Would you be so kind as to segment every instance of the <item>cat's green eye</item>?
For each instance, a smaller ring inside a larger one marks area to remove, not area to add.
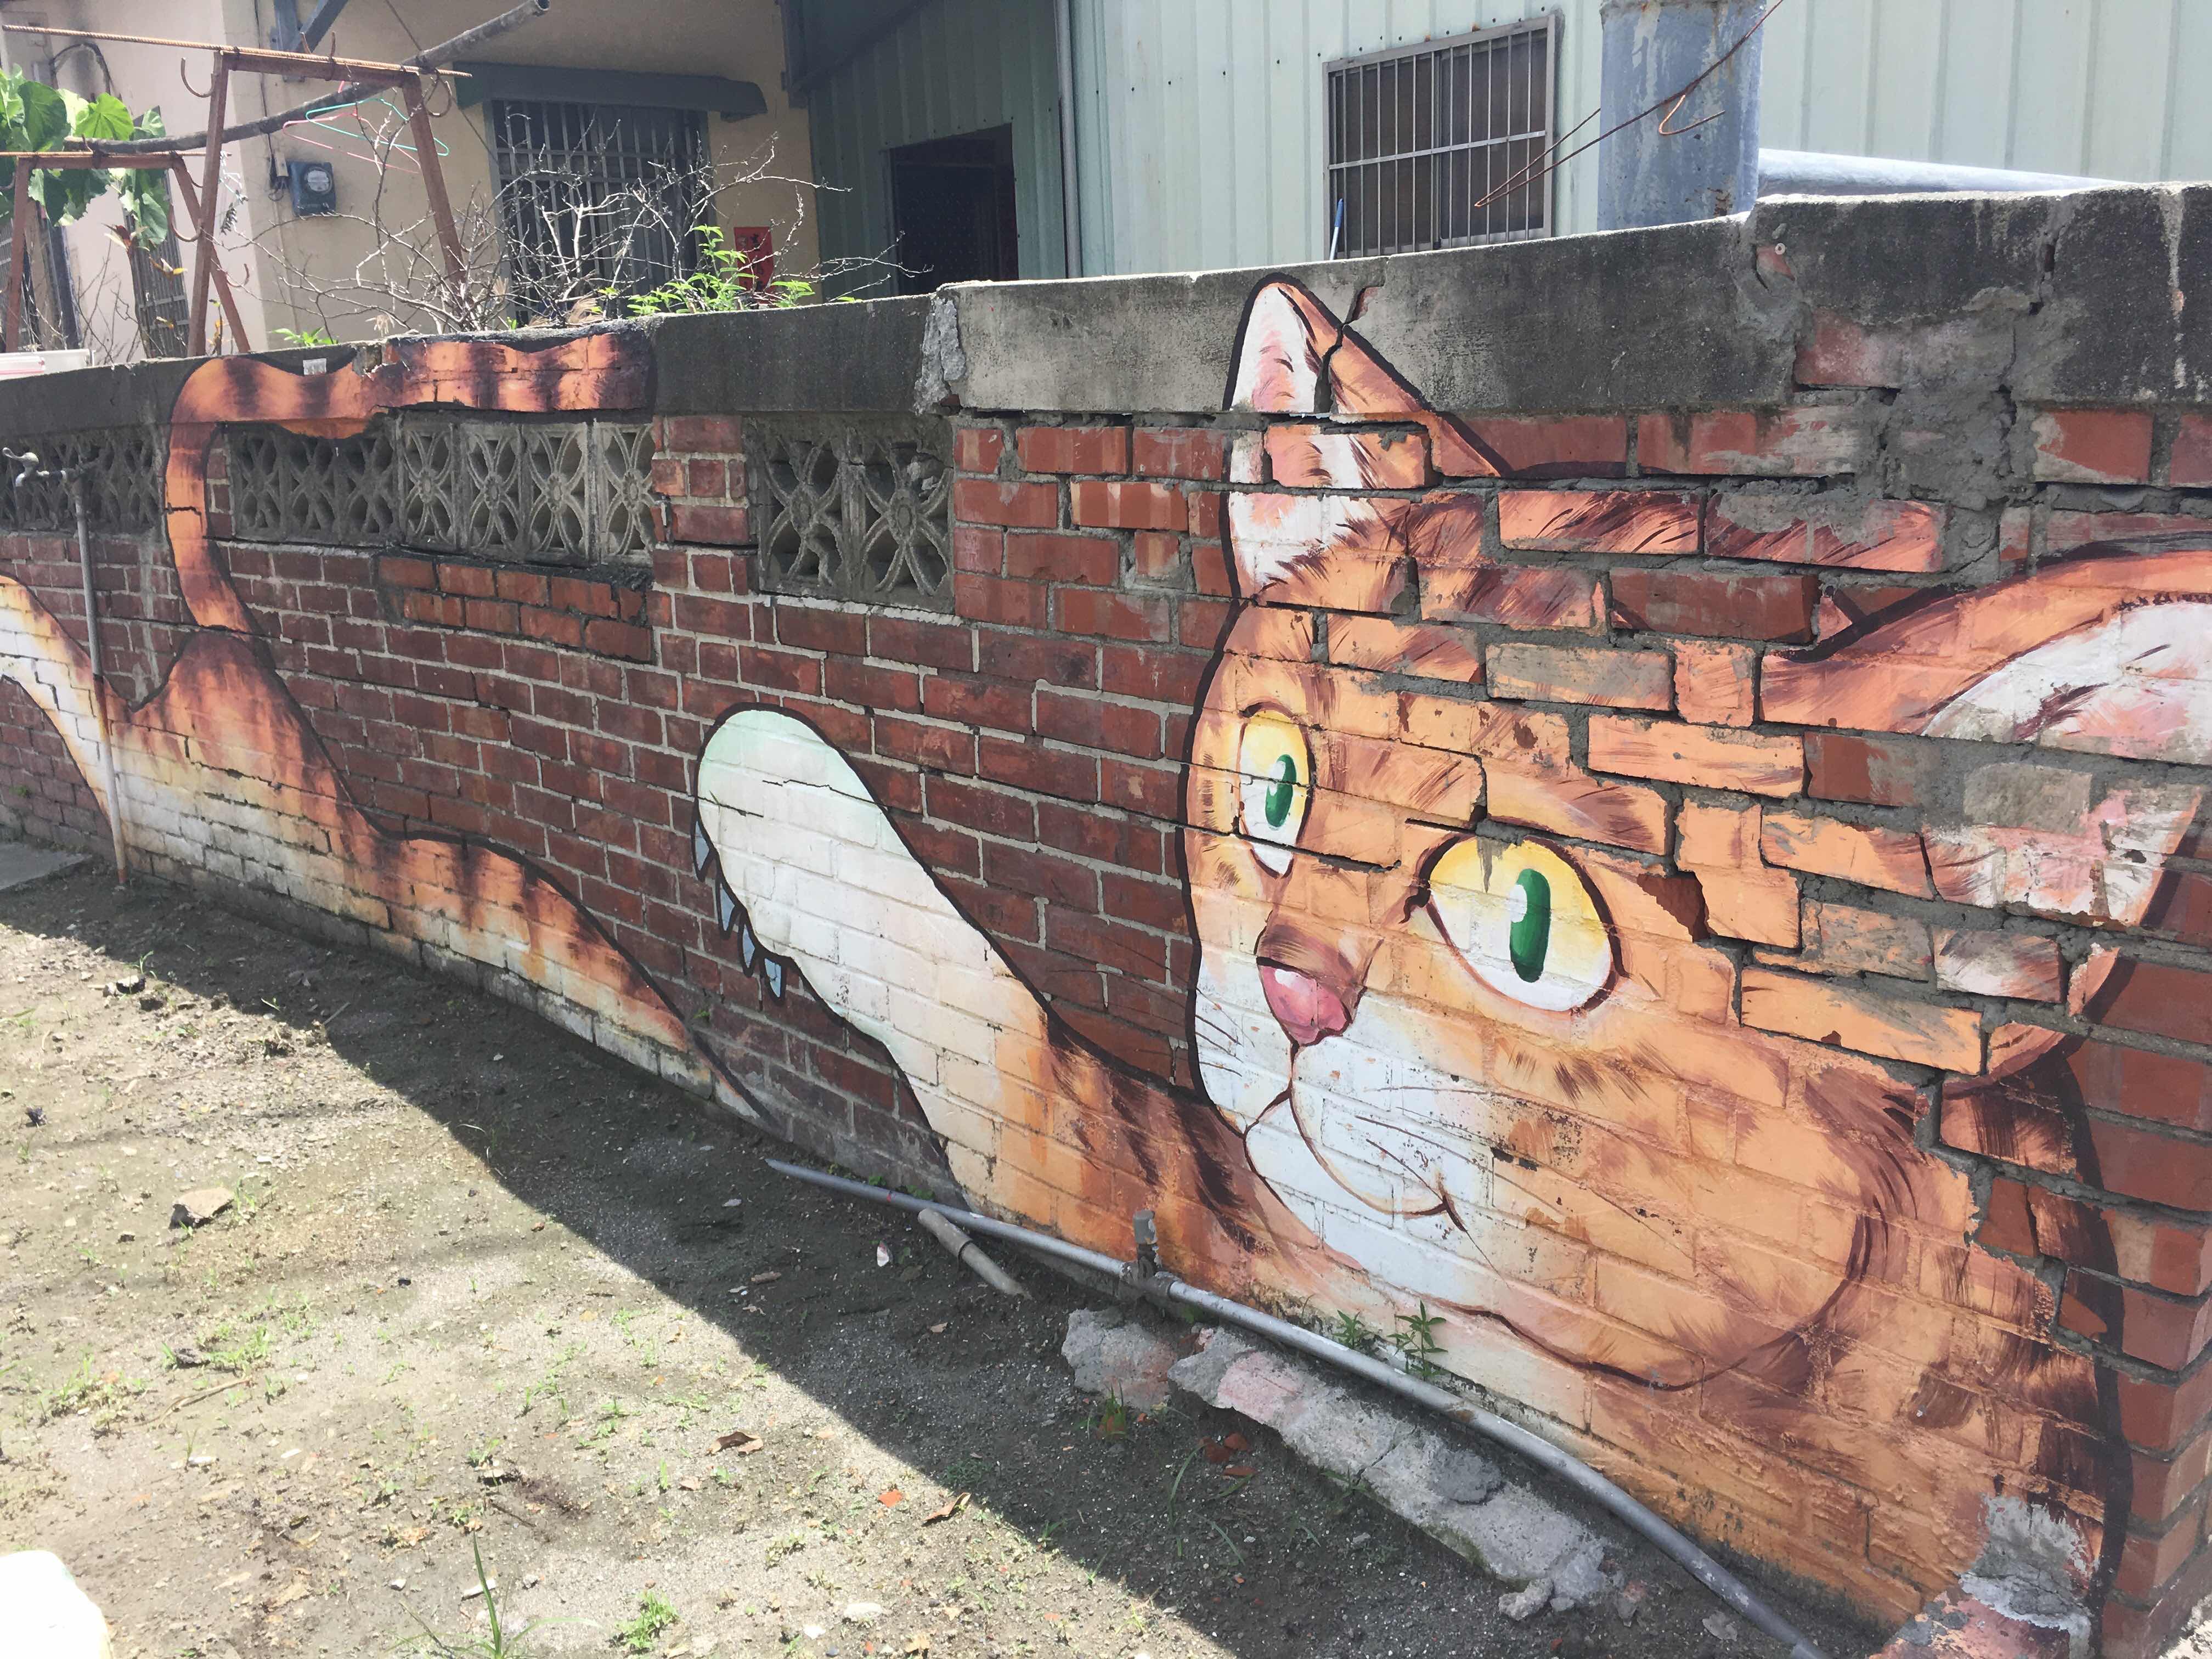
[[[1262,710],[1248,718],[1239,741],[1239,829],[1252,848],[1255,859],[1271,873],[1280,875],[1288,869],[1307,810],[1311,775],[1311,754],[1304,729],[1284,714]]]
[[[1551,888],[1546,876],[1534,869],[1523,869],[1516,878],[1509,902],[1510,922],[1508,936],[1509,959],[1516,973],[1525,982],[1534,983],[1541,979],[1548,947],[1551,927]]]
[[[1503,843],[1470,836],[1448,848],[1430,872],[1430,906],[1440,931],[1477,978],[1501,995],[1526,1006],[1553,1012],[1569,1012],[1590,1002],[1611,981],[1615,962],[1612,933],[1581,874],[1561,854],[1536,841]]]

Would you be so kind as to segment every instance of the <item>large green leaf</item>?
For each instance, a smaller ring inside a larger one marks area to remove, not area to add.
[[[134,124],[125,104],[113,94],[101,94],[75,112],[70,131],[79,138],[102,141],[122,141],[134,137]]]
[[[63,95],[54,88],[35,81],[23,80],[20,88],[23,114],[22,122],[26,143],[19,147],[37,149],[55,148],[70,132],[70,115]]]

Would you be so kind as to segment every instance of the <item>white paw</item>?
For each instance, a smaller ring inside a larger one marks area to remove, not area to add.
[[[833,1011],[889,1048],[918,1087],[939,1077],[946,1054],[980,1060],[990,1052],[996,1033],[1024,1005],[1034,1008],[985,938],[938,887],[845,757],[805,721],[779,710],[751,708],[731,714],[709,735],[698,760],[694,850],[701,873],[716,881],[718,917],[726,933],[735,933],[740,958],[779,997],[793,969]]]

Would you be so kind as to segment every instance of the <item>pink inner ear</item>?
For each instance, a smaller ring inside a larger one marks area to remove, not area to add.
[[[1254,299],[1248,316],[1231,406],[1266,413],[1310,413],[1316,410],[1322,362],[1340,331],[1334,319],[1319,304],[1286,283],[1279,282],[1267,284]]]

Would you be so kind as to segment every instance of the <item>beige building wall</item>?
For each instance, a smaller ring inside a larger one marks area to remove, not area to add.
[[[225,226],[217,235],[253,348],[281,343],[275,331],[325,331],[343,340],[441,325],[441,319],[408,297],[428,291],[440,257],[398,94],[229,147],[223,155]],[[771,226],[779,273],[808,270],[817,262],[811,151],[805,112],[793,110],[783,86],[783,34],[776,0],[559,0],[551,12],[478,48],[473,56],[489,61],[626,71],[714,76],[757,83],[769,106],[764,114],[735,122],[708,112],[706,132],[719,183],[714,210],[719,226]],[[101,44],[99,58],[64,40],[9,35],[26,69],[57,52],[62,83],[85,93],[112,89],[137,111],[158,103],[173,132],[204,127],[204,95],[206,59],[171,48]],[[0,19],[240,44],[266,44],[274,23],[270,0],[50,0],[37,8],[0,0]],[[396,62],[503,10],[500,0],[362,0],[343,13],[322,46],[343,56]],[[120,213],[105,203],[67,234],[87,343],[107,361],[136,356],[127,259],[115,236]],[[493,237],[493,162],[485,104],[465,107],[442,88],[432,103],[445,178],[465,239],[489,256]],[[254,119],[304,101],[321,83],[241,74],[232,82],[229,120]],[[294,159],[327,161],[337,176],[337,215],[295,217],[283,173]],[[406,147],[380,165],[377,140],[396,137]]]

